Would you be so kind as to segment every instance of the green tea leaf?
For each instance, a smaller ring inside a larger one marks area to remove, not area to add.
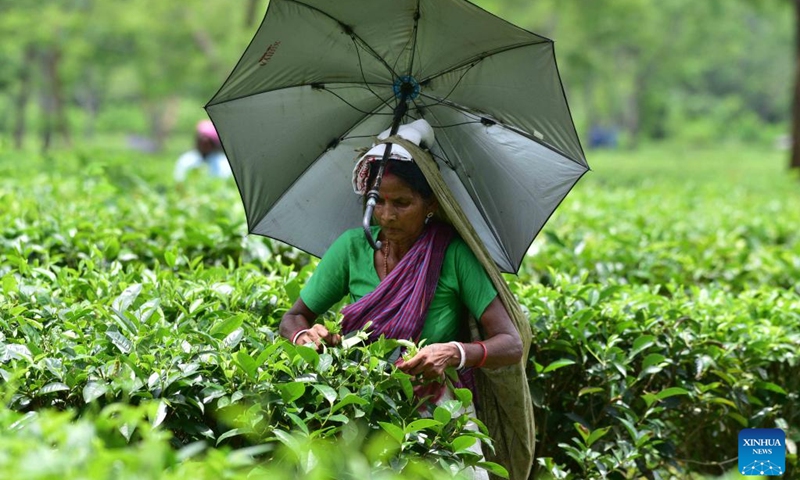
[[[544,369],[542,373],[547,373],[558,369],[567,366],[577,363],[573,360],[569,359],[561,359],[555,361],[551,363],[546,367]]]
[[[285,284],[284,289],[285,287],[286,294],[290,304],[294,304],[299,296],[301,288],[297,281],[296,277],[291,280]]]
[[[597,387],[584,387],[579,391],[578,395],[579,397],[585,395],[594,393],[603,392],[604,390],[603,388]]]
[[[104,395],[107,391],[107,385],[96,382],[88,382],[83,389],[83,396],[85,403],[90,403],[96,399]]]
[[[748,428],[748,420],[740,414],[732,411],[727,413],[727,417],[728,416],[733,419],[738,423],[744,428]]]
[[[112,307],[119,312],[126,312],[142,291],[142,284],[133,284],[125,289],[112,303]]]
[[[157,407],[155,416],[152,420],[151,424],[153,428],[155,428],[162,424],[166,418],[168,411],[168,406],[165,400],[160,400]]]
[[[228,349],[232,349],[236,347],[242,339],[244,334],[244,330],[242,328],[238,328],[232,332],[225,337],[222,342],[224,346],[228,348]]]
[[[244,434],[246,432],[242,429],[238,428],[234,428],[227,431],[222,434],[217,438],[216,442],[216,446],[220,446],[224,440],[237,436]]]
[[[331,412],[332,414],[343,408],[348,405],[356,404],[362,406],[367,405],[369,402],[365,399],[352,393],[348,393],[344,398],[331,407]]]
[[[628,355],[628,358],[631,359],[637,355],[644,350],[650,347],[655,344],[655,337],[651,335],[643,335],[634,340],[631,350]]]
[[[582,424],[578,422],[574,422],[573,425],[575,429],[581,436],[581,437],[585,443],[586,442],[590,434],[590,432],[588,428]]]
[[[381,428],[385,431],[395,440],[402,445],[405,435],[403,429],[396,425],[390,423],[384,422],[378,422]]]
[[[425,418],[416,420],[408,424],[404,429],[405,434],[416,432],[425,429],[436,427],[441,427],[442,423],[434,419]]]
[[[289,382],[291,383],[281,384],[276,386],[279,390],[281,394],[282,398],[285,403],[289,403],[293,402],[302,396],[305,392],[305,384],[298,382]]]
[[[320,392],[323,396],[329,403],[333,404],[337,397],[337,393],[334,389],[327,385],[317,384],[312,384],[313,388]]]
[[[477,440],[475,437],[467,435],[463,435],[454,439],[451,444],[452,447],[455,452],[462,452],[467,450],[475,444]]]
[[[333,358],[330,354],[324,353],[319,356],[320,359],[316,369],[321,374],[326,372],[332,367],[333,363]]]
[[[61,391],[69,391],[70,387],[64,383],[58,382],[51,382],[38,390],[37,395],[44,395]]]
[[[605,428],[596,429],[591,432],[586,440],[586,446],[590,446],[606,434],[607,434],[611,427],[603,427]]]
[[[450,412],[446,409],[437,406],[434,411],[433,418],[437,421],[444,425],[450,422],[452,417]]]
[[[18,293],[18,284],[14,275],[10,273],[7,274],[2,277],[2,288],[4,292],[9,293]]]
[[[287,411],[285,414],[288,418],[289,417],[293,424],[307,435],[309,435],[309,430],[307,425],[297,415]]]
[[[678,395],[687,395],[691,392],[679,387],[672,387],[663,390],[656,395],[657,400],[663,400],[663,399]]]
[[[307,347],[299,344],[296,348],[297,353],[313,368],[317,368],[320,360],[320,356],[314,348]]]
[[[189,444],[183,447],[176,452],[176,459],[180,462],[185,461],[202,453],[207,447],[206,441],[197,441]]]
[[[466,388],[456,388],[454,391],[454,397],[464,405],[471,405],[473,400],[473,396],[472,391]]]
[[[227,336],[241,327],[244,321],[244,317],[241,315],[234,315],[216,323],[212,327],[209,332],[212,336],[220,335]]]
[[[478,462],[477,466],[485,469],[494,475],[504,478],[508,479],[509,475],[508,471],[502,466],[496,463],[492,462]]]
[[[118,331],[110,330],[106,331],[106,335],[117,348],[124,354],[129,354],[133,349],[133,343],[126,337]]]
[[[254,379],[256,375],[257,366],[255,359],[244,350],[238,350],[235,356],[237,363],[248,376]]]
[[[771,391],[777,393],[784,395],[787,395],[787,392],[783,388],[778,385],[771,382],[756,382],[754,386],[758,389]]]
[[[347,416],[340,414],[335,414],[337,415],[332,415],[326,419],[328,420],[326,421],[331,421],[344,424],[347,424],[350,420]]]
[[[164,260],[168,267],[173,268],[175,267],[177,258],[178,256],[177,252],[173,250],[169,250],[164,252]]]
[[[656,353],[651,353],[646,356],[642,363],[642,368],[643,370],[656,365],[660,364],[666,360],[666,358],[664,355]]]

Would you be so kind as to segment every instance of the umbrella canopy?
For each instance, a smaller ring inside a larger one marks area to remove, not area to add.
[[[465,0],[271,0],[264,21],[232,73],[205,108],[218,130],[243,201],[250,232],[275,238],[318,256],[346,229],[360,226],[364,200],[353,193],[349,179],[360,149],[371,146],[375,136],[391,126],[399,102],[408,101],[402,122],[423,118],[433,126],[436,139],[431,151],[447,184],[501,270],[515,273],[534,237],[588,167],[574,127],[556,65],[553,42],[498,18]]]

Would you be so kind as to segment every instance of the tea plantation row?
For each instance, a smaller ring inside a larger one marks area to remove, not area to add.
[[[410,399],[408,378],[383,361],[393,342],[316,352],[277,339],[277,324],[313,268],[315,260],[279,243],[245,235],[244,217],[234,185],[197,178],[181,193],[168,182],[170,163],[123,156],[69,154],[31,160],[29,170],[19,171],[11,154],[0,159],[0,366],[6,409],[0,409],[0,427],[11,433],[0,440],[0,475],[26,473],[26,478],[66,477],[90,470],[96,478],[234,478],[262,474],[271,478],[364,478],[370,470],[374,478],[445,478],[478,461],[467,449],[482,433],[467,430],[456,400],[423,419]],[[790,442],[789,469],[796,460],[794,444],[800,440],[800,288],[800,205],[795,184],[777,169],[777,156],[732,151],[678,164],[669,151],[653,150],[647,157],[601,156],[535,242],[519,276],[507,278],[530,318],[534,334],[528,373],[537,416],[537,478],[682,478],[697,473],[720,474],[736,467],[737,434],[744,427],[783,427]],[[330,440],[347,455],[331,455]]]

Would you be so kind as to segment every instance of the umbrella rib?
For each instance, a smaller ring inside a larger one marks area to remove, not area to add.
[[[327,82],[325,83],[304,83],[289,85],[274,89],[259,91],[236,97],[229,98],[220,103],[225,103],[232,102],[268,93],[279,92],[279,91],[304,87],[318,88],[323,85],[325,90],[329,90],[327,87],[331,85],[338,85],[347,86],[355,88],[366,88],[366,85],[362,82],[357,83],[351,82]],[[385,84],[372,82],[368,85],[383,87],[391,87],[393,84]],[[375,94],[377,98],[386,104],[386,101],[382,99],[379,95]],[[217,105],[218,103],[209,103],[206,107]],[[391,115],[391,113],[387,113],[386,115]],[[392,106],[387,104],[390,108]]]
[[[490,51],[482,53],[462,62],[437,73],[432,74],[419,82],[422,84],[426,83],[436,78],[464,67],[469,66],[470,68],[479,62],[491,56],[509,51],[545,43],[552,43],[552,41],[546,40],[542,40],[504,46]]]
[[[466,75],[476,64],[472,64],[465,68],[464,70],[449,92],[440,100],[438,104],[445,102],[452,94],[456,89]],[[427,107],[436,106],[436,104],[432,105],[428,105]],[[433,98],[432,96],[428,95],[428,97]]]
[[[390,105],[387,101],[382,99],[378,94],[373,91],[368,82],[364,73],[361,57],[359,50],[359,46],[355,39],[351,35],[351,39],[355,48],[358,59],[359,68],[361,73],[362,80],[364,85],[373,95],[384,103],[384,105],[394,110],[394,106]]]
[[[543,142],[535,136],[525,131],[489,117],[477,115],[468,108],[448,100],[438,98],[428,94],[421,93],[420,95],[438,102],[433,106],[440,105],[449,107],[459,111],[466,115],[476,117],[482,124],[486,121],[495,124],[524,137],[561,156],[577,164],[586,167],[581,163],[572,158],[567,154],[559,149],[549,144]]]
[[[337,94],[331,89],[324,88],[321,89],[327,92],[336,97],[354,110],[360,113],[367,115],[380,115],[374,113],[362,110],[353,105],[346,100],[341,96]],[[372,94],[382,103],[382,105],[390,108],[394,108],[392,106],[370,89],[369,89]],[[388,112],[386,115],[390,115]]]
[[[285,0],[315,11],[329,18],[339,24],[343,31],[349,35],[354,39],[358,39],[373,57],[381,63],[390,71],[394,78],[398,78],[398,75],[385,59],[384,59],[362,38],[358,35],[355,32],[350,26],[317,7],[312,6],[297,0]]]
[[[417,3],[414,15],[414,22],[412,34],[411,36],[413,40],[410,57],[409,66],[407,70],[407,75],[412,75],[417,44],[418,33],[418,29],[420,16],[420,2],[421,1],[417,0]]]

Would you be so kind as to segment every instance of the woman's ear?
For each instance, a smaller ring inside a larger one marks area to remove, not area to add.
[[[432,214],[436,215],[439,213],[439,205],[438,200],[434,197],[428,202],[427,209],[428,211],[434,213]]]

